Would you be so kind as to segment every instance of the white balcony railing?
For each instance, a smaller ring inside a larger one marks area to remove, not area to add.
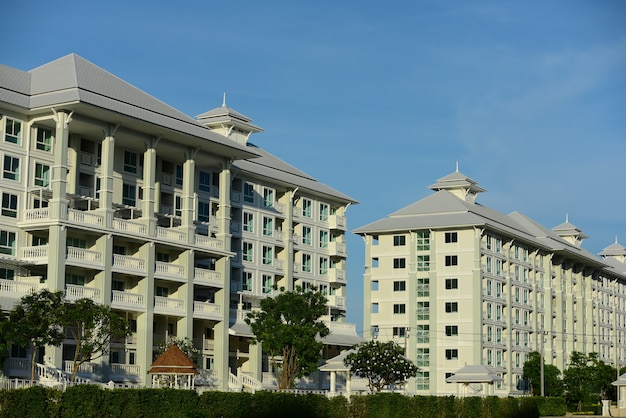
[[[144,259],[128,256],[118,254],[114,254],[113,259],[113,267],[128,270],[144,272],[146,271],[146,265]]]
[[[184,266],[179,265],[166,262],[157,261],[155,264],[155,274],[163,276],[173,277],[180,278],[185,278],[185,271]]]
[[[101,303],[101,294],[100,289],[95,288],[76,285],[67,284],[65,294],[66,299],[70,301],[74,301],[79,299],[86,298],[90,299],[97,303]]]
[[[223,241],[219,239],[213,238],[207,236],[195,234],[195,241],[196,245],[207,248],[219,249],[223,249]]]
[[[122,307],[132,307],[141,308],[145,307],[144,302],[144,296],[140,294],[137,294],[129,292],[113,290],[112,293],[112,305]]]
[[[194,270],[194,282],[206,284],[223,287],[224,281],[221,272],[216,271],[203,268],[195,267]]]
[[[49,208],[39,208],[37,209],[28,209],[23,212],[24,214],[24,221],[29,221],[47,219],[49,218]]]
[[[340,308],[345,308],[346,304],[346,298],[342,296],[332,295],[328,296],[327,296],[329,305],[332,306]]]
[[[194,301],[194,316],[198,317],[207,318],[214,318],[218,319],[221,318],[221,313],[220,306],[216,304],[212,303],[198,301]]]
[[[344,283],[346,282],[346,271],[342,269],[332,268],[331,267],[328,271],[328,277],[331,282],[335,282]]]
[[[110,374],[118,376],[140,376],[141,371],[141,367],[137,365],[117,364],[110,364]]]
[[[73,261],[86,262],[86,263],[102,265],[102,254],[97,251],[88,250],[83,248],[71,247],[67,247],[67,252],[66,259],[69,261]]]
[[[328,218],[328,222],[331,229],[335,229],[346,230],[347,226],[346,218],[345,216],[335,215],[330,215]]]
[[[159,313],[166,314],[170,313],[177,314],[184,314],[184,304],[183,300],[174,298],[167,297],[155,296],[155,301],[154,305],[155,313]]]
[[[23,247],[22,249],[22,258],[28,261],[47,260],[48,245],[43,245],[39,246]]]
[[[157,233],[157,237],[162,239],[166,239],[171,241],[186,242],[186,234],[182,231],[177,230],[170,228],[157,227],[156,229]]]
[[[344,258],[347,254],[347,248],[345,243],[335,242],[329,242],[328,245],[329,254],[332,255],[340,256],[344,256]]]
[[[79,374],[98,374],[98,365],[95,363],[85,362],[80,365],[78,371]],[[66,373],[71,374],[74,369],[74,361],[63,361],[63,369]]]
[[[68,209],[68,220],[72,222],[98,226],[103,227],[105,219],[103,215],[97,214],[87,211],[81,211],[72,209]]]
[[[6,296],[14,298],[19,299],[23,296],[33,293],[36,289],[36,285],[32,283],[28,283],[11,280],[0,279],[0,295]]]
[[[113,221],[113,229],[123,232],[144,235],[146,235],[148,230],[146,225],[138,222],[129,221],[124,219],[114,218]]]

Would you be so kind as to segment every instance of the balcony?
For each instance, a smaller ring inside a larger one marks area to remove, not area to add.
[[[72,209],[68,209],[68,221],[73,223],[86,225],[93,226],[104,227],[105,223],[105,219],[103,215],[94,213],[90,211],[84,211]]]
[[[195,267],[194,270],[194,283],[206,285],[223,288],[224,286],[224,280],[221,272],[203,268]]]
[[[328,218],[329,227],[332,229],[336,229],[344,231],[347,229],[347,223],[346,218],[345,216],[335,215],[330,215]]]
[[[0,279],[0,298],[5,299],[13,299],[15,303],[19,301],[22,297],[30,294],[37,290],[37,285],[33,283],[23,282],[11,280]],[[12,308],[12,306],[3,306],[7,310]]]
[[[335,242],[329,242],[328,245],[329,256],[335,256],[346,257],[347,255],[347,247],[345,243]]]
[[[112,224],[114,230],[124,233],[128,233],[138,235],[147,235],[148,230],[147,225],[142,223],[130,220],[118,218],[114,218]]]
[[[37,264],[47,264],[48,250],[48,245],[40,245],[42,246],[21,247],[21,256],[22,260],[31,262]]]
[[[207,236],[195,234],[195,244],[200,247],[209,248],[207,249],[223,250],[224,246],[223,245],[223,241],[219,239],[213,238]]]
[[[144,259],[122,255],[114,254],[113,259],[113,264],[112,266],[114,270],[119,272],[134,273],[146,273],[146,265]]]
[[[213,351],[214,349],[214,340],[206,338],[194,338],[194,347],[199,348],[203,351]]]
[[[159,314],[185,316],[184,302],[183,300],[169,297],[155,296],[154,307],[154,313]]]
[[[330,296],[327,296],[329,306],[338,308],[342,309],[346,309],[346,298],[342,296],[332,295],[328,295]]]
[[[328,278],[331,283],[340,283],[345,284],[346,282],[346,271],[342,269],[332,268],[331,267],[328,271]]]
[[[102,256],[101,252],[97,251],[89,250],[83,248],[71,247],[66,247],[66,260],[73,264],[77,264],[84,267],[102,267],[103,265]]]
[[[114,308],[120,308],[141,311],[145,309],[144,296],[140,294],[137,294],[129,292],[113,290],[112,293],[112,297],[111,306]]]
[[[110,364],[110,375],[111,379],[124,380],[129,380],[139,382],[142,380],[141,375],[141,366],[137,365],[119,364]]]
[[[193,317],[201,319],[210,319],[221,320],[221,310],[219,305],[213,303],[197,301],[194,301],[194,308]]]
[[[74,301],[85,298],[93,300],[96,303],[101,303],[101,294],[100,289],[96,288],[88,287],[78,285],[66,284],[65,295],[66,300],[70,301]]]
[[[158,238],[166,240],[184,243],[186,242],[186,236],[185,232],[171,228],[166,228],[157,226],[156,228],[157,236]]]
[[[94,376],[99,374],[99,365],[95,363],[85,362],[80,365],[78,369],[78,375],[94,375]],[[63,371],[71,375],[74,369],[74,362],[70,360],[64,360],[63,363]]]
[[[174,280],[179,281],[186,281],[185,270],[183,266],[165,262],[155,261],[155,277]]]

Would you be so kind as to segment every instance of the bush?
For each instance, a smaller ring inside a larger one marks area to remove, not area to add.
[[[538,411],[540,416],[562,416],[566,415],[567,411],[567,406],[564,398],[560,397],[532,397],[536,400]]]

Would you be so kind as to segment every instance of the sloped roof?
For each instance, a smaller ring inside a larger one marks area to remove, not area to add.
[[[617,238],[616,241],[612,244],[604,248],[599,254],[599,255],[604,256],[622,256],[626,255],[626,247],[625,247],[618,243]]]
[[[330,359],[326,360],[324,364],[318,368],[318,370],[330,372],[331,371],[348,371],[350,368],[344,364],[344,359],[351,353],[355,353],[356,351],[355,349],[343,350],[339,355],[338,355]]]
[[[181,375],[198,374],[196,367],[192,360],[189,359],[176,344],[173,344],[160,356],[153,362],[149,371],[147,372],[150,374],[174,374]]]
[[[484,365],[467,365],[460,369],[451,376],[446,378],[446,382],[451,383],[455,382],[458,383],[492,383],[505,380],[501,377],[499,377],[495,371],[489,367]]]
[[[437,180],[438,182],[428,187],[434,190],[442,190],[456,188],[462,188],[467,189],[475,193],[487,191],[477,185],[477,182],[468,177],[457,170],[454,172]]]

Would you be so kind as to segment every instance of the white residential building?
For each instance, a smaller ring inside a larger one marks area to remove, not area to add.
[[[201,366],[208,370],[216,387],[225,390],[231,385],[260,385],[268,366],[259,347],[250,345],[250,330],[242,318],[264,297],[275,294],[274,285],[291,290],[297,285],[318,287],[328,295],[330,336],[326,340],[325,359],[358,341],[354,324],[342,323],[346,308],[346,209],[355,200],[327,186],[249,142],[250,135],[262,130],[225,104],[193,119],[80,57],[72,54],[27,72],[0,65],[0,190],[2,205],[0,213],[0,304],[6,312],[26,293],[42,288],[64,291],[68,300],[87,297],[116,309],[132,323],[132,337],[115,343],[109,356],[84,366],[81,373],[94,379],[145,383],[155,347],[169,336],[190,337],[201,352]],[[60,348],[47,348],[45,354],[57,369],[68,371],[74,341],[67,339]],[[14,346],[4,372],[11,376],[23,376],[26,351]],[[264,384],[272,384],[267,374]]]
[[[602,360],[608,363],[624,365],[626,320],[626,249],[616,242],[602,251],[600,259],[580,246],[586,235],[568,221],[550,230],[516,211],[506,215],[481,205],[476,200],[478,194],[485,191],[458,170],[430,186],[434,193],[380,220],[354,230],[365,239],[364,308],[364,337],[396,341],[406,347],[406,354],[421,368],[418,377],[407,384],[407,391],[420,394],[457,394],[457,384],[447,383],[445,379],[466,365],[487,365],[505,380],[496,384],[495,393],[502,396],[522,393],[518,384],[527,355],[532,351],[543,352],[547,362],[565,370],[571,351],[597,352]]]

